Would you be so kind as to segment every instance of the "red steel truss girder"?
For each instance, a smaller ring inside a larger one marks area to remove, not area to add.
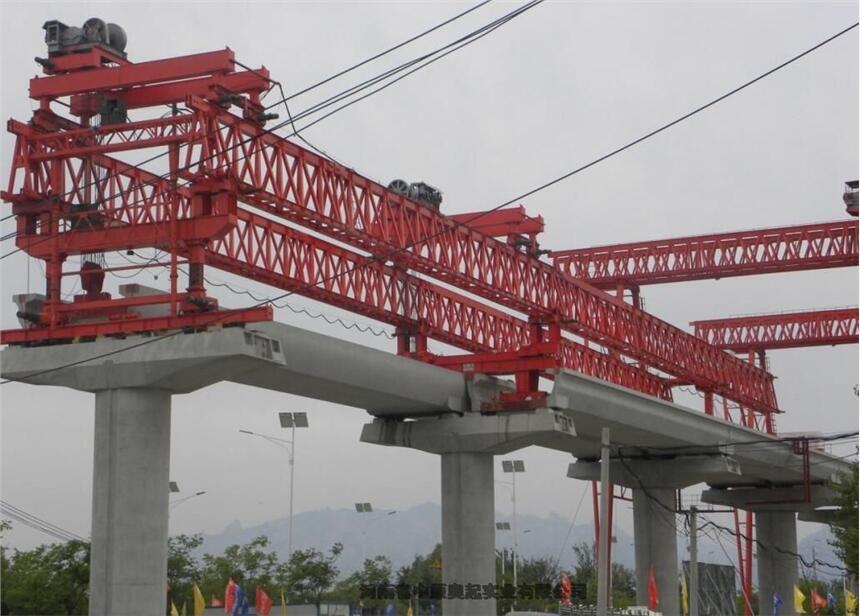
[[[798,271],[858,265],[858,221],[845,220],[767,229],[733,232],[551,252],[553,263],[568,274],[602,288],[613,288],[620,283],[643,285],[761,274]]]
[[[11,119],[8,124],[8,131],[17,134],[27,131],[31,135],[27,142],[29,147],[29,160],[34,161],[55,158],[84,156],[91,153],[107,154],[112,152],[141,149],[188,141],[194,135],[188,135],[193,128],[193,118],[190,114],[125,124],[125,131],[101,131],[98,127],[82,128],[74,131],[52,132],[38,132],[23,124]]]
[[[544,221],[542,216],[529,216],[522,205],[488,212],[475,212],[455,214],[449,216],[452,220],[477,229],[483,233],[495,237],[512,235],[533,235],[544,231]]]
[[[128,110],[184,102],[188,95],[208,97],[220,90],[237,93],[259,93],[269,88],[268,69],[260,68],[253,71],[243,71],[150,86],[141,86],[124,90],[110,91],[110,97],[122,101]],[[98,106],[103,96],[98,94],[81,94],[71,96],[70,108],[72,115],[96,114],[99,110]]]
[[[249,211],[239,210],[227,235],[218,241],[214,233],[206,254],[206,262],[223,270],[247,277],[391,324],[416,330],[420,327],[431,338],[474,352],[515,350],[529,344],[529,330],[527,322],[408,274],[404,271],[363,256]],[[146,194],[145,198],[160,207],[149,208],[146,216],[138,215],[119,198],[105,201],[98,214],[116,224],[103,229],[57,233],[49,243],[43,236],[22,234],[18,238],[19,246],[41,257],[57,251],[66,254],[88,251],[98,244],[109,244],[109,249],[147,245],[169,249],[170,201],[174,202],[181,217],[177,225],[216,224],[221,218],[200,220],[190,215],[193,192],[187,188],[174,189],[166,180],[106,156],[96,158],[103,178],[115,176],[112,181],[131,188],[130,194]],[[569,339],[560,343],[558,365],[659,397],[671,400],[671,387],[661,378]],[[179,238],[199,238],[199,234],[191,234],[180,227]],[[111,194],[104,187],[97,187],[97,192]],[[41,330],[43,338],[50,335],[49,330]],[[63,329],[59,334],[64,336],[73,331]],[[111,234],[121,239],[103,239]]]
[[[227,126],[209,120],[209,133],[204,140],[197,135],[186,150],[186,163],[198,163],[197,173],[222,174],[226,171],[241,184],[243,200],[316,229],[385,258],[400,246],[405,248],[395,256],[399,262],[529,314],[551,319],[556,311],[567,320],[566,328],[692,382],[764,411],[776,408],[770,376],[737,360],[663,322],[558,273],[549,266],[403,198],[347,170],[279,138],[262,133],[255,126],[201,100],[195,98],[190,103],[210,118],[216,117]],[[145,204],[129,190],[123,190],[106,206],[107,211],[127,204],[134,211],[160,205],[157,199]],[[50,183],[51,171],[36,165],[37,181],[29,178],[32,165],[20,164],[17,168],[25,174],[24,187]],[[147,194],[157,183],[135,182],[133,186]],[[81,187],[81,174],[69,173],[71,185]],[[116,190],[101,190],[105,196],[115,196]],[[117,177],[110,172],[105,176],[112,181]],[[102,130],[123,130],[122,125]],[[125,213],[118,218],[130,220]]]
[[[735,351],[781,349],[858,343],[858,308],[849,308],[742,317],[697,321],[691,323],[697,336],[716,346]]]
[[[237,227],[223,239],[213,243],[206,252],[206,261],[215,267],[361,314],[377,320],[416,331],[420,328],[428,337],[475,353],[517,351],[530,344],[528,323],[520,319],[373,259],[368,258],[265,217],[241,210]],[[568,368],[665,399],[671,399],[671,389],[662,378],[569,339],[562,339],[559,350],[558,366]]]
[[[201,99],[193,98],[188,105],[218,120],[211,123],[209,136],[186,149],[186,165],[194,165],[197,173],[227,173],[249,191],[241,197],[246,202],[397,263],[535,317],[551,319],[560,317],[566,329],[738,402],[765,411],[777,410],[771,375],[733,357],[695,337],[588,285],[564,275],[557,269],[435,211],[415,203],[358,174],[270,133]]]
[[[182,80],[206,75],[232,73],[235,69],[235,53],[229,49],[158,60],[70,73],[45,77],[36,77],[30,80],[30,97],[35,99],[47,97],[53,98],[88,92],[112,90],[162,82]]]
[[[28,203],[14,209],[16,214],[35,213],[50,211],[59,202],[61,213],[68,214],[73,207],[99,202],[99,214],[125,224],[163,224],[170,219],[169,211],[176,206],[178,219],[190,216],[190,199],[183,199],[181,194],[172,193],[170,180],[156,176],[140,168],[101,154],[91,153],[86,160],[70,157],[52,160],[47,158],[32,160],[31,154],[39,149],[30,143],[33,137],[41,134],[30,126],[10,120],[9,129],[17,135],[7,189],[2,195],[2,199],[14,203]],[[25,216],[18,216],[18,235],[35,233],[23,229],[28,222]],[[69,230],[67,218],[57,231]],[[44,207],[33,205],[40,199],[44,200]]]

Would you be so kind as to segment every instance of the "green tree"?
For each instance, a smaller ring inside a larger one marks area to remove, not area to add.
[[[286,564],[279,568],[277,578],[281,586],[287,588],[290,602],[311,603],[319,607],[324,594],[333,586],[339,574],[336,562],[343,549],[342,543],[334,543],[327,556],[314,548],[294,551]]]
[[[364,607],[380,607],[383,602],[366,597],[363,588],[384,589],[389,588],[392,583],[392,568],[391,561],[385,556],[378,555],[373,558],[365,560],[362,568],[346,578],[336,583],[332,592],[328,595],[330,599],[356,605],[362,603]]]
[[[206,597],[210,594],[221,595],[230,579],[240,585],[249,597],[253,598],[255,586],[271,589],[275,587],[280,563],[275,553],[269,549],[269,538],[260,536],[241,546],[236,544],[230,546],[220,555],[205,554],[202,558],[201,587]]]
[[[418,613],[430,613],[432,603],[436,603],[436,613],[441,613],[440,601],[432,599],[427,591],[433,584],[441,584],[441,544],[437,544],[428,555],[416,555],[410,564],[399,569],[396,580],[396,585],[405,585],[415,589],[425,589],[418,600]],[[404,602],[399,602],[401,612],[405,611],[406,607]]]
[[[202,545],[203,539],[200,534],[190,535],[181,534],[168,539],[168,559],[167,563],[168,583],[170,587],[170,598],[179,606],[185,601],[190,603],[192,599],[192,585],[200,581],[201,577],[200,563],[194,555],[194,551]]]
[[[44,545],[28,551],[14,550],[11,555],[4,551],[2,562],[2,601],[10,613],[41,614],[86,614],[88,610],[89,562],[90,547],[87,542],[71,541],[64,543]]]
[[[831,527],[835,539],[831,544],[835,549],[838,556],[855,579],[858,577],[858,464],[854,463],[851,472],[841,473],[837,481],[831,484],[837,495],[836,502],[838,509],[835,520]]]
[[[586,602],[592,604],[596,604],[597,594],[597,564],[593,548],[585,542],[573,546],[576,559],[576,564],[573,572],[569,574],[570,582],[585,584],[587,589]],[[611,570],[612,603],[614,607],[625,608],[635,604],[636,596],[636,580],[634,571],[618,563],[612,563]]]

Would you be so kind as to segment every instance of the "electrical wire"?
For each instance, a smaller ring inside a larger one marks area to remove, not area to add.
[[[592,161],[496,206],[489,210],[477,214],[468,221],[457,221],[455,225],[468,228],[468,224],[522,199],[550,187],[618,154],[675,125],[693,116],[789,65],[856,28],[860,24],[856,23],[751,80],[651,132]],[[16,380],[21,381],[30,378],[110,356],[167,338],[177,335],[183,331],[177,331],[150,338],[132,345],[64,365],[43,370]],[[444,233],[449,233],[449,228],[443,230],[412,243],[396,249],[383,256],[367,258],[368,263],[379,260],[387,260],[416,245],[427,241]],[[316,283],[310,283],[305,286],[310,289],[357,269],[362,263],[353,267],[324,278]],[[272,299],[277,302],[298,292],[291,290]],[[0,386],[14,381],[7,379],[0,382]],[[0,261],[9,255],[0,256]],[[212,323],[218,322],[216,317]]]
[[[740,532],[718,524],[709,519],[706,519],[705,525],[699,528],[705,528],[709,526],[725,531],[736,537],[755,542],[760,547],[797,558],[805,567],[810,567],[813,565],[807,561],[803,555],[774,545],[767,545],[756,537],[752,537]],[[689,512],[679,512],[669,507],[650,493],[640,476],[635,472],[627,462],[623,455],[618,452],[618,459],[624,467],[639,484],[639,488],[646,497],[654,502],[667,511],[674,515],[682,513],[688,516]],[[846,567],[814,559],[812,562],[819,565],[847,572],[849,571]],[[700,515],[706,513],[705,511],[699,511]],[[690,525],[685,520],[685,526]]]
[[[587,489],[582,491],[583,492],[573,516],[565,538],[561,545],[558,556],[555,561],[555,567],[558,567],[569,539],[579,513],[585,499],[587,493]]]
[[[362,333],[370,333],[375,336],[392,339],[396,337],[393,333],[367,325],[362,325],[355,321],[347,320],[340,317],[335,317],[322,312],[315,313],[304,307],[297,306],[288,302],[279,303],[268,297],[258,297],[246,289],[237,289],[225,282],[219,282],[204,276],[204,281],[211,286],[224,288],[236,295],[244,295],[260,303],[268,303],[278,309],[287,309],[296,314],[304,315],[314,319],[322,319],[330,325],[339,325],[347,330],[356,330]],[[149,259],[149,262],[156,261],[160,257],[156,256]],[[137,265],[137,262],[132,261],[123,255],[122,256],[129,262]],[[144,269],[151,266],[143,264],[138,273]],[[165,269],[169,268],[168,264],[158,263]],[[181,273],[188,275],[182,268],[178,268]],[[116,272],[110,272],[116,277]]]
[[[375,90],[348,103],[304,126],[303,130],[344,109],[378,92],[383,90],[413,73],[476,41],[492,32],[512,19],[542,3],[545,0],[533,0],[527,4],[444,46],[424,55],[406,62],[376,77],[366,80],[339,94],[333,96],[301,112],[295,119],[302,119],[319,112],[347,98],[413,66],[418,65],[413,69]]]
[[[66,530],[13,505],[6,501],[0,499],[0,510],[3,514],[24,524],[31,528],[65,541],[78,541],[87,542],[87,539],[73,532]]]
[[[369,63],[390,53],[435,31],[488,4],[492,0],[485,0],[476,5],[410,38],[368,58],[298,91],[285,98],[285,100],[290,100],[308,92]]]
[[[715,529],[713,536],[706,531],[702,531],[704,535],[710,538],[715,539],[721,550],[724,554],[726,558],[738,574],[739,578],[742,579],[742,575],[740,569],[740,564],[736,565],[734,560],[733,560],[724,546],[718,531]],[[743,599],[749,608],[750,613],[754,613],[751,603],[751,598],[747,596],[742,586],[741,588],[741,592]],[[753,591],[757,591],[757,585],[756,585],[750,581]]]

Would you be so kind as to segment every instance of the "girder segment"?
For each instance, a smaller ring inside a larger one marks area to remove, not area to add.
[[[554,265],[568,274],[602,288],[615,288],[617,284],[644,285],[784,272],[789,272],[858,265],[858,222],[854,220],[837,221],[755,230],[750,230],[550,252]]]
[[[690,322],[697,336],[716,346],[733,351],[784,349],[818,346],[830,346],[858,343],[858,308],[846,308],[738,317]]]

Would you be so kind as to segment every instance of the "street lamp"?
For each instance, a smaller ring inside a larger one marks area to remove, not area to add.
[[[364,526],[362,530],[362,566],[366,558],[366,531],[370,524],[375,521],[396,514],[397,510],[393,510],[386,512],[384,516],[378,516],[369,520]],[[367,502],[360,503],[358,502],[354,504],[356,512],[360,514],[367,513],[374,513],[371,503]]]
[[[517,515],[516,504],[516,477],[517,473],[525,473],[524,462],[521,460],[502,460],[502,468],[504,473],[511,473],[512,477],[511,486],[512,484],[513,525],[513,534],[514,538],[513,547],[513,581],[515,588],[517,585],[517,571],[518,549]]]
[[[206,491],[199,491],[193,494],[176,500],[170,503],[170,507],[169,508],[171,511],[181,504],[193,498],[201,496],[207,493]]]
[[[511,526],[510,522],[496,522],[495,526],[497,531],[511,531]],[[501,563],[501,569],[502,579],[504,580],[506,564],[507,552],[506,548],[503,548]]]
[[[274,445],[287,451],[290,470],[289,513],[288,546],[288,561],[293,553],[293,515],[294,489],[295,429],[309,427],[307,413],[301,412],[278,412],[281,427],[291,429],[291,438],[287,440],[242,429],[238,432],[245,434],[262,438]]]

